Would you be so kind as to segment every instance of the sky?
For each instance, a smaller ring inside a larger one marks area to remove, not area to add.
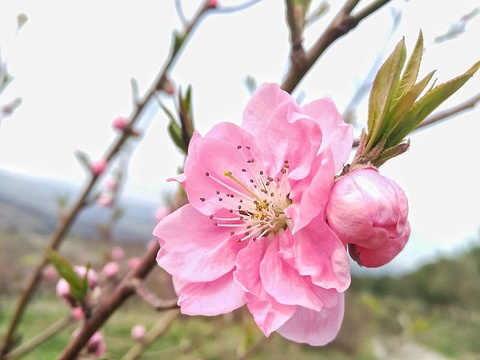
[[[100,159],[116,135],[111,126],[112,120],[119,116],[128,116],[132,110],[130,78],[136,78],[141,94],[148,88],[168,54],[172,30],[182,28],[173,1],[86,1],[78,2],[48,1],[0,1],[0,51],[14,80],[0,98],[0,105],[20,96],[24,101],[13,116],[3,121],[0,127],[0,168],[19,173],[81,184],[86,176],[73,154],[77,150],[85,151],[92,159]],[[478,157],[478,137],[480,133],[480,107],[412,135],[410,151],[382,166],[381,173],[394,179],[405,191],[409,199],[412,237],[405,250],[395,261],[409,267],[419,260],[461,249],[478,236],[480,227]],[[280,82],[287,71],[289,45],[283,2],[276,0],[264,0],[247,10],[230,14],[211,14],[203,20],[170,75],[177,86],[192,85],[195,122],[200,133],[204,133],[221,120],[240,124],[243,109],[250,96],[244,84],[245,77],[252,76],[259,82]],[[455,22],[479,4],[474,0],[441,1],[395,0],[390,5],[360,24],[358,28],[330,48],[293,94],[305,103],[324,96],[332,97],[341,113],[379,54],[389,52],[404,35],[409,51],[413,48],[420,28],[424,32],[426,49],[420,75],[435,69],[440,83],[466,71],[479,58],[480,15],[469,23],[464,34],[450,41],[434,45],[433,39],[443,33]],[[164,179],[175,174],[183,159],[169,139],[166,130],[167,118],[153,103],[140,124],[144,136],[136,142],[125,193],[129,196],[160,204],[162,194],[170,189]],[[478,93],[480,89],[480,75],[477,75],[445,104],[444,108],[455,105]],[[305,34],[305,45],[310,46],[342,2],[332,1],[331,10],[325,18],[310,27]],[[365,100],[357,109],[357,134],[365,123],[367,108]],[[403,14],[400,25],[392,35],[392,9]],[[16,35],[16,20],[19,13],[27,14],[29,20]],[[184,0],[185,14],[190,17],[199,1]],[[166,105],[172,107],[171,98],[161,96]],[[221,4],[242,3],[224,0]],[[371,1],[363,0],[359,8]]]

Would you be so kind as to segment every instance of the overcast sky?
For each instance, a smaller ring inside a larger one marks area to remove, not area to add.
[[[89,1],[75,2],[53,1],[0,1],[0,42],[2,59],[7,58],[9,72],[16,78],[0,99],[0,105],[20,95],[24,101],[13,117],[4,120],[0,128],[0,168],[32,175],[81,183],[85,173],[72,155],[76,149],[84,150],[93,159],[100,158],[115,135],[110,125],[115,117],[129,114],[131,110],[130,77],[137,79],[141,93],[146,90],[168,54],[172,29],[181,27],[172,1]],[[478,157],[478,139],[480,135],[480,112],[479,108],[413,135],[410,152],[384,165],[382,172],[396,181],[405,189],[410,203],[410,219],[413,231],[412,240],[398,261],[408,264],[417,258],[456,248],[455,243],[475,238],[480,227]],[[281,82],[288,64],[288,34],[284,19],[283,1],[264,0],[248,10],[233,14],[212,14],[204,19],[172,72],[173,82],[184,87],[192,83],[196,126],[204,134],[212,125],[222,121],[240,122],[243,108],[249,96],[243,82],[248,74],[259,82]],[[337,42],[316,65],[293,95],[303,97],[306,102],[325,96],[331,97],[342,112],[378,54],[384,47],[388,53],[404,35],[410,52],[420,29],[424,31],[426,48],[421,74],[436,68],[440,82],[466,71],[479,57],[480,16],[469,23],[466,32],[458,38],[441,44],[433,44],[433,39],[446,31],[448,27],[479,4],[476,0],[438,1],[412,0],[394,0],[391,5],[365,21],[351,34]],[[151,107],[148,118],[144,120],[145,134],[138,144],[131,162],[127,190],[129,195],[157,202],[165,188],[165,178],[174,174],[183,160],[171,143],[166,132],[167,118],[155,107]],[[467,99],[480,91],[480,75],[477,75],[447,103],[446,108]],[[339,6],[333,4],[329,16],[310,28],[305,35],[306,46],[310,45]],[[387,37],[392,23],[391,8],[402,10],[402,24],[391,37]],[[16,18],[19,13],[25,13],[29,20],[16,37]],[[367,110],[365,104],[358,108],[358,131],[364,122]],[[190,16],[197,1],[185,0],[185,12]]]

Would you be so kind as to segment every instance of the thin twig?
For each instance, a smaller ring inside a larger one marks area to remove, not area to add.
[[[287,74],[281,86],[282,89],[290,93],[292,92],[330,45],[338,39],[346,34],[357,26],[364,19],[392,0],[379,0],[375,1],[355,15],[351,14],[354,8],[356,7],[360,0],[348,0],[314,44],[307,52],[304,58],[303,64],[291,64]]]
[[[305,51],[303,47],[303,43],[302,27],[300,23],[299,24],[300,19],[296,16],[295,11],[296,13],[294,2],[293,0],[285,0],[286,9],[286,13],[287,23],[289,28],[290,34],[290,41],[291,47],[290,51],[291,65],[293,67],[303,67],[305,60]]]
[[[224,6],[220,6],[214,9],[216,12],[223,13],[231,13],[241,11],[246,9],[258,3],[263,0],[250,0],[238,5]]]
[[[134,345],[132,347],[122,358],[124,360],[134,360],[138,358],[146,348],[147,348],[157,339],[164,333],[173,322],[180,314],[179,309],[174,309],[166,312],[148,333]]]
[[[6,355],[4,359],[13,359],[21,356],[29,352],[53,336],[66,328],[75,322],[75,321],[70,314],[55,323],[40,333]]]
[[[159,311],[167,309],[171,309],[177,307],[177,299],[171,299],[167,300],[159,298],[148,289],[145,285],[144,281],[137,279],[133,279],[132,282],[135,288],[137,293],[145,302],[154,307],[155,311]]]
[[[184,13],[181,0],[175,0],[175,4],[178,16],[184,27],[185,26],[188,24],[188,21]]]
[[[446,120],[452,116],[467,110],[474,108],[480,101],[480,93],[466,101],[449,109],[439,112],[436,114],[432,115],[426,119],[417,126],[414,131],[416,131],[441,121]],[[353,148],[357,147],[359,144],[359,139],[354,139]]]
[[[200,21],[204,13],[209,9],[207,0],[199,10],[192,21],[184,30],[184,40],[178,48],[173,50],[152,85],[143,98],[138,104],[130,118],[130,127],[133,127],[140,117],[145,107],[157,90],[161,89],[167,79],[167,75],[188,39],[194,28]],[[45,252],[42,259],[33,272],[18,302],[4,337],[0,352],[0,360],[9,352],[12,338],[26,308],[42,277],[42,273],[49,260]],[[80,212],[86,204],[87,200],[99,177],[99,175],[92,174],[79,197],[68,213],[63,218],[56,231],[52,236],[51,241],[48,247],[56,250],[60,245],[68,231]],[[130,132],[122,132],[120,136],[113,142],[110,148],[105,155],[104,160],[109,163],[112,158],[116,155],[126,141],[133,134]]]

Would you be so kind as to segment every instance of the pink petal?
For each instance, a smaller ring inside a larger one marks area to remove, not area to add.
[[[238,281],[246,292],[247,305],[261,331],[267,336],[284,324],[295,312],[296,305],[283,305],[277,302],[274,298],[267,294],[261,282],[259,270],[260,263],[263,258],[268,245],[268,238],[261,238],[254,242],[250,241],[248,245],[238,253],[237,260],[237,269],[234,274],[235,279]]]
[[[288,230],[272,239],[260,264],[260,277],[263,285],[267,293],[273,297],[277,302],[287,305],[298,305],[319,311],[332,302],[332,296],[336,291],[321,288],[312,284],[310,278],[302,276],[283,259],[279,253],[279,247],[280,237],[284,236],[288,236]]]
[[[245,190],[234,181],[225,176],[225,171],[230,171],[242,184],[249,184],[251,176],[247,161],[252,158],[254,152],[252,136],[236,125],[229,123],[222,123],[217,125],[205,136],[197,139],[189,148],[189,153],[185,165],[185,179],[182,184],[187,194],[189,201],[197,210],[206,215],[211,215],[224,208],[229,209],[229,198],[225,195],[238,191],[245,194]]]
[[[285,214],[293,220],[293,224],[292,233],[294,234],[307,225],[324,210],[330,194],[333,184],[335,172],[329,150],[314,160],[310,174],[305,178],[295,183],[292,187],[290,195],[293,204],[286,209]]]
[[[236,254],[245,245],[232,240],[228,229],[215,226],[214,221],[195,210],[192,205],[188,204],[167,216],[155,227],[154,234],[165,242],[159,252],[157,258],[158,264],[171,274],[186,280],[196,282],[214,280],[231,271],[235,265]],[[219,214],[226,217],[230,212],[226,211]]]
[[[233,270],[220,278],[210,282],[200,282],[196,283],[192,282],[184,284],[178,293],[179,297],[178,304],[181,308],[182,313],[188,315],[198,315],[213,316],[230,312],[244,305],[245,301],[244,293],[240,286],[233,280]]]
[[[350,262],[345,248],[342,243],[329,227],[325,223],[322,218],[317,218],[314,222],[294,235],[293,248],[296,267],[300,275],[310,276],[312,283],[326,289],[335,289],[338,291],[344,291],[350,286]]]
[[[289,320],[295,312],[298,306],[284,305],[279,303],[272,297],[266,294],[266,297],[258,297],[252,294],[245,294],[247,301],[247,306],[255,321],[262,332],[268,337],[273,332],[277,330]]]
[[[321,132],[319,127],[309,116],[302,113],[292,97],[287,93],[280,89],[277,84],[263,84],[254,94],[244,110],[242,126],[255,136],[257,148],[261,150],[262,159],[268,173],[274,178],[284,166],[284,161],[288,160],[290,166],[289,173],[289,178],[297,180],[307,176],[310,171],[311,164],[319,149],[321,140]]]
[[[353,259],[358,262],[361,266],[370,267],[377,267],[382,266],[390,262],[405,246],[408,240],[410,233],[410,226],[407,220],[404,230],[400,236],[383,241],[383,246],[373,249],[366,248],[353,244],[349,244],[349,251]]]
[[[302,111],[306,114],[310,115],[320,126],[323,136],[320,151],[321,153],[326,149],[331,149],[333,156],[335,172],[338,172],[347,160],[352,148],[353,138],[353,127],[345,123],[332,100],[327,98],[323,98],[312,102],[303,106]]]
[[[338,293],[338,300],[336,306],[330,307],[318,312],[309,309],[298,307],[295,313],[290,320],[277,330],[279,334],[290,340],[302,343],[306,343],[313,346],[322,346],[333,340],[336,336],[340,328],[343,319],[344,311],[344,293]]]

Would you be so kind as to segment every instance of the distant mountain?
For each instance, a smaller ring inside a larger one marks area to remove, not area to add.
[[[0,170],[0,230],[33,232],[43,234],[51,234],[55,229],[58,223],[58,198],[67,197],[73,202],[81,188],[73,184],[22,175]],[[152,231],[155,224],[153,218],[155,206],[131,199],[122,199],[120,204],[125,213],[114,230],[114,240],[121,242],[148,242],[152,236]],[[93,204],[82,211],[71,230],[72,235],[87,238],[98,238],[97,225],[107,222],[111,211]]]

